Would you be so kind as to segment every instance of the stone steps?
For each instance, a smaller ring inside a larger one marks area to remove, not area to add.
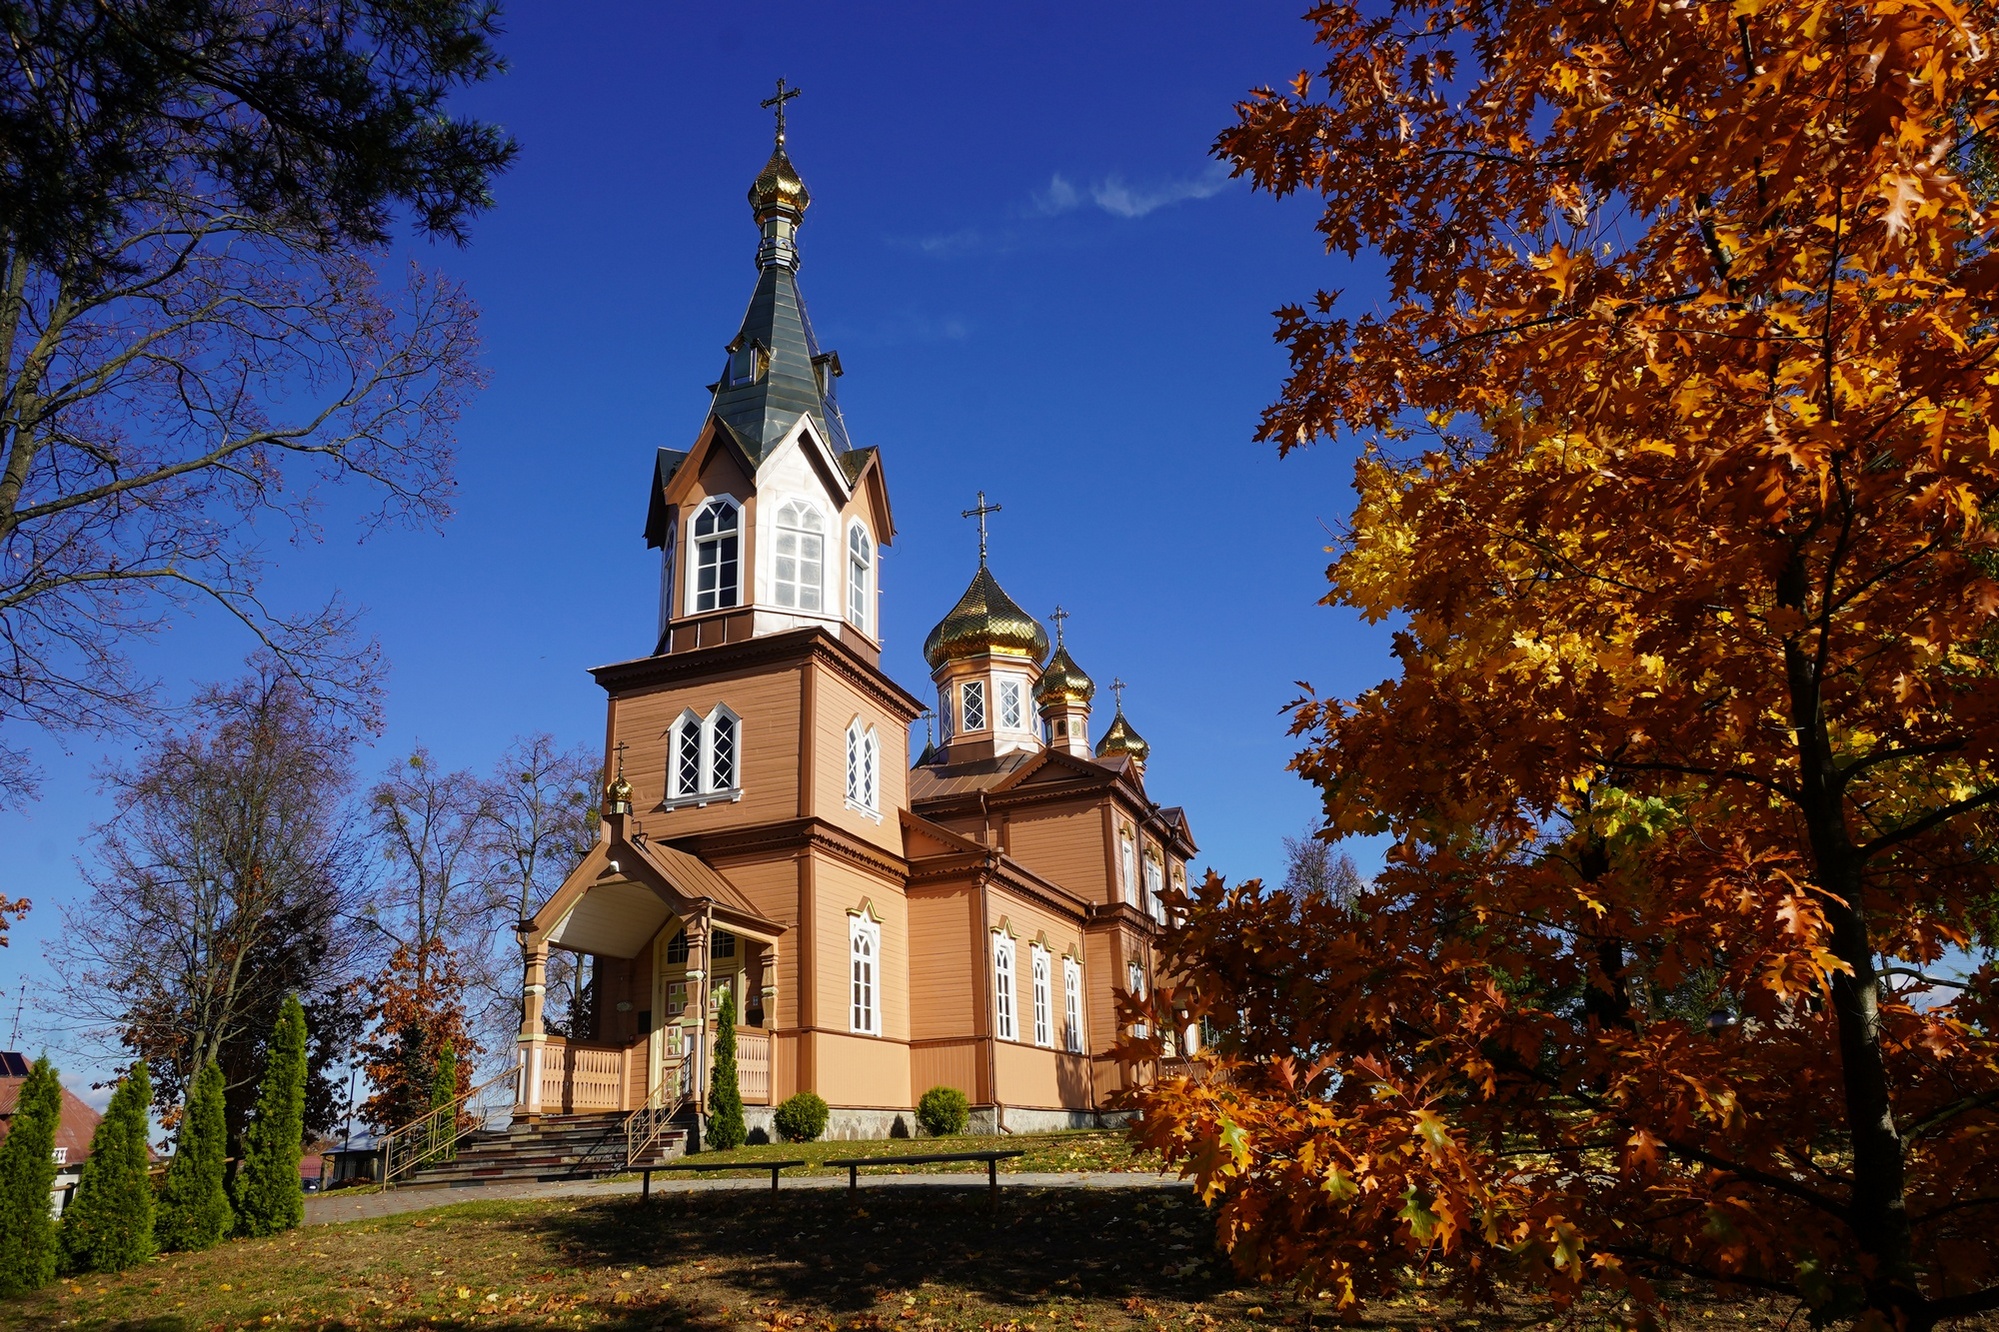
[[[594,1178],[627,1171],[624,1115],[548,1116],[538,1123],[477,1132],[462,1139],[454,1159],[427,1163],[395,1186],[399,1188],[473,1187],[495,1183],[546,1182]],[[660,1139],[648,1164],[659,1164],[685,1153],[690,1125],[679,1121]]]

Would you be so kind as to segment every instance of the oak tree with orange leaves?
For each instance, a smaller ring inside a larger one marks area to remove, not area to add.
[[[1999,1307],[1999,986],[1992,963],[1999,798],[1999,256],[1983,166],[1999,109],[1994,12],[1938,0],[1610,0],[1587,4],[1406,0],[1312,11],[1324,68],[1243,102],[1217,150],[1262,190],[1318,192],[1329,249],[1380,258],[1387,290],[1377,305],[1327,293],[1277,316],[1293,369],[1260,434],[1284,451],[1344,432],[1366,441],[1328,600],[1395,624],[1395,676],[1349,701],[1310,697],[1297,708],[1298,770],[1323,792],[1327,836],[1389,834],[1387,866],[1354,906],[1209,880],[1165,942],[1182,983],[1168,1001],[1218,1022],[1228,1077],[1165,1081],[1142,1095],[1141,1136],[1193,1171],[1241,1268],[1360,1302],[1420,1257],[1475,1299],[1522,1281],[1566,1300],[1591,1287],[1625,1293],[1642,1318],[1658,1313],[1662,1277],[1711,1281],[1800,1299],[1814,1320],[1914,1328]]]

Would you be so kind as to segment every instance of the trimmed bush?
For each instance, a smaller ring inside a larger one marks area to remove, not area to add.
[[[809,1142],[817,1140],[826,1130],[830,1111],[824,1100],[816,1093],[805,1091],[796,1094],[784,1101],[774,1113],[773,1121],[779,1135],[787,1142]]]
[[[211,1061],[196,1076],[177,1130],[175,1150],[161,1194],[156,1233],[160,1248],[169,1252],[208,1249],[229,1234],[234,1221],[226,1187],[226,1135],[223,1078],[218,1066]]]
[[[52,1209],[52,1190],[57,1171],[53,1155],[63,1096],[57,1074],[44,1054],[34,1063],[19,1092],[8,1135],[0,1147],[0,1297],[12,1296],[47,1285],[57,1273],[58,1239]]]
[[[744,1145],[747,1135],[738,1077],[735,1028],[736,1012],[732,991],[723,990],[714,1049],[713,1080],[709,1097],[710,1117],[706,1145],[717,1150],[728,1150]]]
[[[300,1226],[303,1219],[303,1195],[300,1174],[307,1065],[307,1032],[304,1012],[295,994],[285,999],[267,1048],[268,1056],[253,1119],[246,1136],[244,1160],[235,1181],[236,1232],[248,1236],[265,1236]]]
[[[916,1112],[919,1125],[927,1135],[935,1137],[949,1136],[962,1133],[968,1124],[970,1107],[968,1099],[964,1093],[952,1087],[938,1086],[926,1091],[918,1103]]]
[[[145,1064],[141,1061],[118,1085],[94,1134],[75,1196],[61,1217],[60,1237],[65,1269],[76,1272],[117,1272],[147,1260],[155,1252],[155,1191],[148,1173],[150,1081]]]
[[[433,1113],[449,1106],[456,1100],[459,1090],[459,1076],[458,1061],[454,1046],[447,1040],[441,1048],[432,1082],[430,1108]],[[438,1124],[434,1132],[446,1139],[446,1144],[438,1155],[438,1159],[448,1161],[456,1159],[458,1124],[454,1122]]]

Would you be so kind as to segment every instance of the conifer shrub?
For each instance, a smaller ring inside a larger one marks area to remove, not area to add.
[[[738,1077],[736,1042],[736,1011],[732,992],[724,990],[721,1001],[714,1049],[713,1080],[709,1096],[709,1115],[707,1145],[717,1150],[727,1150],[744,1145],[747,1137]]]
[[[967,1095],[955,1088],[940,1085],[927,1090],[919,1101],[916,1112],[919,1125],[927,1135],[935,1137],[949,1136],[962,1133],[968,1124],[970,1107]]]
[[[786,1142],[809,1142],[817,1140],[825,1131],[829,1118],[829,1109],[824,1099],[812,1091],[802,1091],[785,1100],[774,1113],[773,1122],[778,1133]]]
[[[141,1060],[115,1090],[105,1115],[95,1131],[76,1194],[62,1214],[59,1233],[64,1269],[74,1272],[117,1272],[145,1261],[155,1252],[155,1190],[149,1175],[149,1107],[152,1093],[146,1065]]]
[[[208,1249],[229,1234],[234,1221],[226,1187],[226,1136],[223,1077],[218,1067],[210,1061],[195,1078],[177,1130],[175,1150],[161,1194],[155,1233],[160,1248],[168,1252]]]
[[[45,1054],[35,1061],[19,1092],[8,1135],[0,1145],[0,1298],[40,1288],[55,1278],[59,1242],[52,1210],[52,1190],[57,1171],[53,1156],[62,1100],[59,1078]]]
[[[234,1198],[237,1234],[260,1237],[299,1226],[303,1219],[303,1193],[299,1168],[302,1155],[307,1064],[307,1029],[303,1010],[295,994],[285,998],[267,1048],[268,1056],[252,1121],[246,1133],[244,1159],[235,1181]]]
[[[455,1047],[447,1040],[441,1047],[431,1086],[430,1109],[435,1112],[452,1105],[458,1094],[458,1062]],[[437,1157],[441,1160],[451,1160],[456,1158],[456,1141],[458,1127],[455,1116],[439,1120],[433,1129],[433,1141],[441,1141],[445,1144]]]

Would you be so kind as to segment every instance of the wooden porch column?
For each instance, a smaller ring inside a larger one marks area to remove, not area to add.
[[[697,1114],[705,1116],[711,1054],[709,1037],[710,1025],[708,1008],[710,932],[706,914],[687,918],[684,925],[688,947],[686,978],[689,1004],[696,1017],[690,1049],[685,1052],[692,1061],[691,1095]]]
[[[519,1082],[516,1099],[516,1117],[535,1117],[542,1113],[540,1086],[547,1039],[543,1020],[548,943],[539,939],[528,941],[523,939],[523,992],[521,1028],[517,1039]]]
[[[764,1016],[763,1029],[773,1032],[777,1027],[779,944],[773,941],[763,944],[760,955],[760,965],[758,979],[762,1010]]]

